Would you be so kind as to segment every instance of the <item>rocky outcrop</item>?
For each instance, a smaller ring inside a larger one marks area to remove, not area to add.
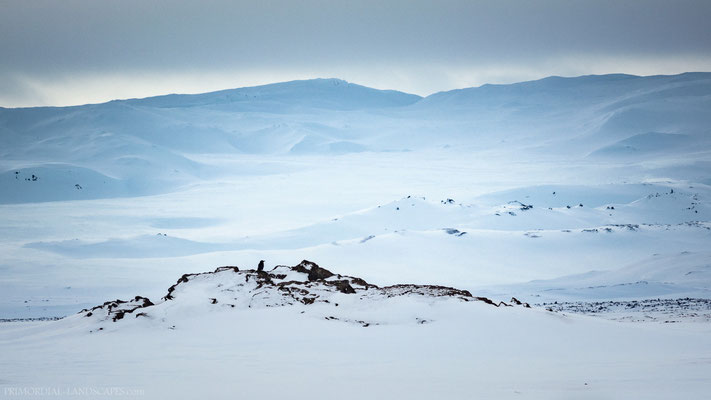
[[[155,305],[147,297],[137,296],[134,299],[127,301],[116,299],[118,300],[108,301],[102,304],[89,309],[85,309],[79,312],[79,314],[83,314],[87,317],[91,317],[96,313],[104,314],[106,318],[110,319],[114,322],[124,318],[125,314],[135,312],[135,310]]]
[[[178,301],[184,296],[192,301],[196,298],[204,298],[205,303],[215,307],[245,308],[276,307],[295,305],[332,304],[338,307],[339,296],[358,296],[358,300],[369,301],[380,301],[399,296],[412,296],[438,298],[450,298],[468,302],[480,301],[497,307],[508,304],[501,302],[497,303],[485,297],[475,297],[468,291],[445,286],[429,285],[401,284],[382,287],[369,283],[360,278],[334,273],[308,260],[304,260],[296,266],[278,266],[269,271],[265,271],[262,264],[256,269],[240,269],[234,266],[219,267],[215,271],[182,275],[168,290],[161,304]],[[138,296],[129,301],[116,300],[79,312],[87,317],[94,317],[115,322],[124,318],[128,315],[150,317],[154,303],[144,297]],[[511,303],[527,306],[513,298]]]
[[[305,260],[301,263],[309,263],[310,269],[308,275],[308,281],[314,281],[326,279],[334,275],[334,274],[329,271],[325,269],[320,267],[314,263],[309,262]]]
[[[511,304],[522,306],[526,308],[531,308],[529,304],[530,303],[522,302],[513,296],[510,301]]]

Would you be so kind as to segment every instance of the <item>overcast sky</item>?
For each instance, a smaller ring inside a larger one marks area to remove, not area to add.
[[[711,71],[711,0],[672,0],[552,0],[548,1],[378,0],[237,1],[217,0],[0,0],[0,106],[68,105],[169,93],[193,93],[282,81],[320,77],[336,77],[375,88],[394,89],[425,95],[438,91],[491,83],[506,83],[558,75],[568,76],[621,72],[641,75],[678,73],[686,71]]]

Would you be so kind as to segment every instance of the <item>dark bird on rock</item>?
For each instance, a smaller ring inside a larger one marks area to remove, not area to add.
[[[263,271],[264,269],[264,260],[261,260],[258,265],[257,271],[260,272],[258,271]]]

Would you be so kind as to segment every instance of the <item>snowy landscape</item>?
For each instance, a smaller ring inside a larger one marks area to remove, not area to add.
[[[556,77],[511,84],[490,84],[420,96],[392,90],[378,90],[337,79],[301,80],[191,95],[170,95],[68,107],[0,108],[0,398],[251,398],[656,399],[703,399],[711,392],[711,72],[639,76],[621,74]]]

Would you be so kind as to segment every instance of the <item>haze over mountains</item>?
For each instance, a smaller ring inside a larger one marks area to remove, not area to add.
[[[536,155],[608,162],[637,162],[653,156],[657,163],[684,154],[685,171],[704,166],[711,142],[707,131],[711,121],[711,73],[688,73],[683,75],[642,77],[626,75],[587,76],[575,78],[554,77],[511,85],[491,85],[438,93],[425,98],[394,91],[376,90],[334,79],[298,81],[194,95],[171,95],[74,107],[48,108],[0,109],[1,165],[2,203],[102,198],[162,193],[189,183],[219,176],[226,172],[194,156],[209,154],[284,155],[332,155],[361,152],[402,152],[447,148],[464,151],[524,151]],[[695,176],[698,181],[708,182],[709,176]],[[40,180],[28,183],[34,174]]]

